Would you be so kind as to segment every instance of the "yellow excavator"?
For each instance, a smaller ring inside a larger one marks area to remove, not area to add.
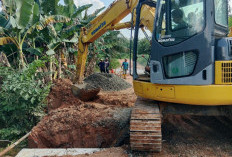
[[[160,152],[162,149],[162,134],[161,129],[162,115],[166,114],[195,115],[216,116],[230,114],[232,102],[232,38],[226,37],[229,33],[228,22],[228,0],[135,0],[117,0],[111,4],[109,8],[93,20],[88,28],[82,28],[78,45],[77,76],[79,84],[83,82],[84,76],[85,65],[88,53],[88,45],[96,40],[108,30],[117,30],[125,28],[134,28],[133,53],[133,84],[134,90],[138,98],[132,111],[130,125],[130,145],[132,150],[137,151],[149,151]],[[146,28],[152,33],[151,44],[151,51],[149,57],[147,67],[141,72],[138,65],[138,42],[141,37],[139,32],[145,32]],[[120,23],[121,20],[129,14],[132,14],[132,20],[125,23]]]

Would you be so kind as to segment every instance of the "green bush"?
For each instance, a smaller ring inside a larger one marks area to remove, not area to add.
[[[141,65],[145,67],[146,66],[148,61],[147,60],[149,59],[149,55],[147,54],[141,54],[143,55],[138,55],[138,57],[137,62]],[[144,56],[144,57],[143,58],[143,56]]]
[[[139,39],[138,46],[138,54],[150,54],[151,50],[151,45],[149,41],[147,40],[149,39],[144,38],[140,40]]]
[[[120,63],[119,63],[118,59],[113,59],[115,58],[111,59],[110,65],[110,69],[116,69],[120,67]]]
[[[232,27],[232,16],[229,16],[229,27]]]
[[[39,60],[27,65],[29,66],[21,71],[3,67],[0,67],[0,75],[3,79],[3,83],[0,90],[0,139],[5,139],[12,140],[16,139],[20,137],[31,130],[33,126],[35,126],[44,114],[44,107],[46,103],[45,100],[48,94],[50,89],[50,84],[46,85],[41,81],[42,77],[41,73],[38,73],[37,69],[45,65],[44,61]]]

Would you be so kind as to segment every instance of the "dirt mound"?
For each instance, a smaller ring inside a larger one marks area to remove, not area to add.
[[[100,88],[105,91],[117,91],[124,90],[131,87],[131,84],[130,84],[123,79],[113,74],[97,73],[92,75],[91,75],[84,80],[87,84],[88,83],[93,86],[97,88]]]
[[[48,97],[48,110],[50,111],[58,108],[62,108],[71,106],[75,105],[76,106],[83,104],[83,102],[79,100],[79,99],[74,96],[71,90],[72,82],[70,80],[66,79],[59,79],[54,82],[54,84],[51,89],[50,93]]]
[[[74,95],[71,88],[72,88],[73,84],[70,80],[66,79],[60,79],[55,81],[53,86],[48,97],[48,110],[51,111],[59,108],[63,108],[71,106],[78,106],[84,104],[84,102],[83,102],[76,97]],[[101,91],[99,95],[95,97],[95,99],[91,101],[87,102],[93,104],[99,103],[102,104],[109,106],[116,106],[129,107],[133,106],[136,99],[137,98],[132,88],[131,88],[117,92],[111,91],[107,92]]]
[[[120,144],[125,143],[124,139],[128,139],[129,135],[129,123],[131,108],[126,108],[108,107],[104,105],[95,105],[85,104],[78,106],[72,106],[65,108],[63,108],[52,111],[46,116],[43,119],[37,126],[33,128],[32,132],[29,138],[29,146],[33,148],[102,148],[106,147],[119,146]]]
[[[33,148],[75,148],[82,147],[80,148],[106,147],[117,146],[128,142],[129,132],[129,121],[131,109],[136,99],[135,95],[132,88],[117,92],[112,91],[108,92],[101,91],[97,98],[90,102],[83,102],[73,95],[71,88],[73,84],[70,80],[60,79],[55,82],[50,93],[48,98],[49,106],[48,105],[49,112],[47,116],[45,116],[37,126],[33,128],[32,132],[29,138],[29,146]]]

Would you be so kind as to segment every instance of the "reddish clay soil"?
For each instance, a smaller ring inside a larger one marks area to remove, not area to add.
[[[29,146],[33,148],[103,148],[115,146],[118,146],[122,143],[124,143],[124,136],[129,136],[128,133],[129,117],[131,110],[128,108],[121,109],[108,107],[104,105],[95,105],[85,104],[78,106],[72,106],[55,110],[50,112],[37,126],[33,128],[32,132],[29,138]]]
[[[66,79],[60,79],[55,82],[48,97],[48,110],[51,111],[60,108],[64,108],[72,106],[78,106],[85,103],[73,95],[73,94],[71,90],[72,83],[70,80]],[[109,106],[116,106],[129,107],[133,106],[135,101],[137,97],[134,93],[133,88],[130,88],[125,90],[117,92],[105,92],[101,91],[98,95],[95,100],[86,103],[93,104],[101,104]],[[132,79],[128,75],[127,81],[132,84]]]
[[[116,92],[101,92],[98,97],[98,98],[90,102],[83,102],[72,95],[71,88],[72,83],[68,80],[58,80],[55,84],[49,96],[49,114],[34,128],[30,137],[29,138],[29,144],[31,147],[42,148],[58,148],[87,147],[85,148],[96,147],[104,148],[111,147],[120,146],[124,144],[128,145],[127,148],[122,147],[116,148],[109,148],[97,153],[91,154],[79,155],[80,157],[91,156],[95,157],[114,156],[122,156],[145,157],[150,156],[173,157],[185,156],[189,157],[196,156],[207,156],[212,157],[223,156],[227,157],[232,156],[232,119],[225,117],[182,116],[172,115],[163,117],[162,131],[163,133],[163,151],[158,154],[150,154],[146,153],[130,152],[129,145],[129,136],[128,132],[129,128],[129,117],[131,108],[136,99],[132,88],[124,91]],[[127,81],[132,83],[132,79],[128,77]]]
[[[83,102],[76,98],[72,93],[71,89],[72,83],[70,80],[66,79],[60,79],[55,81],[53,86],[52,87],[51,91],[48,97],[48,111],[50,111],[59,108],[63,108],[73,106],[78,106],[82,104],[83,104]]]
[[[131,109],[136,99],[136,97],[132,91],[134,89],[129,89],[119,92],[101,92],[95,100],[91,102],[82,102],[72,94],[71,89],[72,82],[68,80],[59,80],[55,82],[48,99],[49,104],[48,108],[49,114],[43,118],[37,126],[33,128],[32,132],[29,138],[29,146],[35,148],[104,148],[121,145],[124,143],[128,143],[129,129],[129,122]]]

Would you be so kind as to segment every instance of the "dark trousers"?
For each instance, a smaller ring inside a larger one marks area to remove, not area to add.
[[[106,73],[109,73],[109,69],[107,67],[105,70]]]
[[[100,71],[101,73],[105,73],[105,69],[103,68],[101,68]]]

